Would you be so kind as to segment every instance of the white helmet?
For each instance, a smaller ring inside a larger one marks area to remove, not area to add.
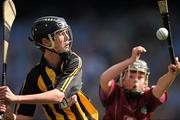
[[[125,74],[126,72],[130,71],[134,71],[141,72],[145,73],[146,78],[145,79],[145,84],[148,85],[148,79],[150,72],[150,70],[147,64],[144,60],[138,60],[136,61],[132,64],[127,67],[128,68],[124,70],[120,75],[120,82],[122,82],[123,78],[124,80]]]

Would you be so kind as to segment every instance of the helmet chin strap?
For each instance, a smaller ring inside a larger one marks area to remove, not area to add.
[[[54,40],[53,42],[52,37],[49,38],[51,43],[51,46],[49,47],[41,44],[37,42],[34,41],[36,40],[34,40],[30,37],[28,37],[29,40],[36,45],[37,48],[41,48],[40,47],[48,50],[59,55],[60,54],[53,49],[55,45]],[[49,35],[48,34],[48,36],[49,36]]]
[[[64,58],[67,58],[69,56],[69,52],[64,52],[60,53],[56,52],[53,48],[54,48],[55,44],[51,36],[49,37],[51,38],[49,38],[51,42],[52,45],[50,47],[46,46],[34,41],[31,37],[28,37],[29,40],[36,45],[36,47],[40,48],[40,47],[44,49],[46,49]]]
[[[53,39],[49,33],[48,36],[48,37],[51,43],[51,46],[46,46],[42,44],[36,42],[36,44],[40,45],[42,47],[47,49],[51,51],[52,51],[56,52],[54,50],[55,44]]]

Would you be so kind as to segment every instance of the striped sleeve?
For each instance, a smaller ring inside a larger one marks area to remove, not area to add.
[[[77,92],[77,91],[81,89],[82,85],[82,61],[80,57],[78,55],[74,54],[67,60],[69,61],[67,61],[63,64],[62,65],[63,74],[57,77],[58,82],[57,87],[59,90],[65,93],[66,97],[70,96]]]

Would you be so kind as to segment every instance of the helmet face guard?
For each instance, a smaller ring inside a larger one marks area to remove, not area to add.
[[[73,36],[72,37],[72,32],[70,27],[66,22],[64,18],[53,16],[44,16],[46,17],[41,17],[36,20],[33,24],[32,31],[32,37],[31,41],[36,44],[37,47],[51,49],[51,51],[54,47],[54,37],[56,33],[67,29],[69,33],[69,39],[70,37],[69,41],[71,42],[70,47],[72,46]],[[43,45],[41,40],[43,39],[41,38],[46,38],[50,40],[51,44],[51,46],[45,46]]]
[[[138,72],[141,72],[145,74],[145,85],[148,86],[148,78],[150,73],[150,69],[148,67],[146,62],[142,60],[138,60],[136,61],[132,64],[128,66],[128,68],[123,71],[120,75],[120,82],[122,82],[125,77],[125,75],[129,73],[131,71],[136,71],[138,75]]]

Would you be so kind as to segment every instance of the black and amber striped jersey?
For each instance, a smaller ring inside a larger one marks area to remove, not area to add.
[[[41,62],[31,69],[31,70],[27,76],[26,80],[20,92],[21,95],[31,94],[35,94],[45,92],[51,90],[55,88],[59,89],[61,92],[65,93],[65,97],[61,103],[57,104],[43,104],[43,109],[46,116],[48,120],[81,120],[98,119],[97,111],[94,107],[83,93],[81,90],[82,86],[82,61],[80,57],[76,54],[74,52],[70,52],[68,56],[64,58],[62,57],[61,61],[58,67],[55,68],[48,64],[43,55],[41,61]],[[15,109],[17,114],[19,114],[27,116],[33,116],[36,106],[35,104],[17,104]],[[73,99],[74,95],[76,98],[76,100]],[[87,102],[89,102],[89,106],[88,104]]]

